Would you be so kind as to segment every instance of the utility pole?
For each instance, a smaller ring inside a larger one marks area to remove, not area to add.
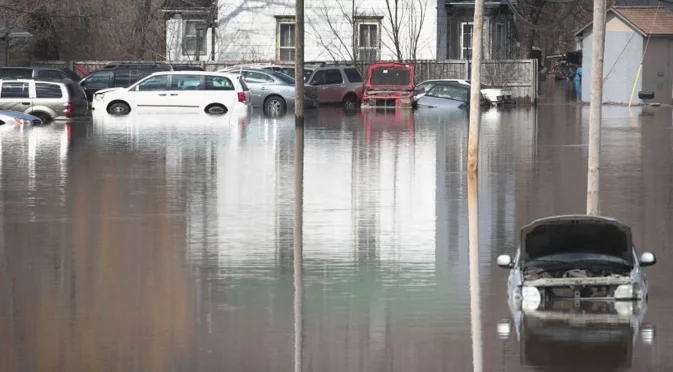
[[[471,66],[472,64],[470,87],[470,100],[469,123],[468,146],[468,174],[476,174],[478,166],[479,130],[480,122],[480,114],[481,96],[480,92],[482,47],[483,31],[483,14],[484,0],[475,0],[475,4],[474,17],[472,31],[472,47]]]
[[[296,91],[295,112],[296,125],[301,125],[303,128],[304,112],[304,40],[304,0],[296,0],[295,31],[295,87]]]
[[[294,342],[294,372],[302,372],[303,368],[303,251],[303,200],[304,122],[304,0],[296,0],[295,19],[295,90],[296,94],[295,111],[295,149],[294,153],[295,169],[294,240],[294,285],[295,289],[294,300],[295,333]]]
[[[588,169],[587,196],[587,215],[599,215],[599,168],[601,123],[602,119],[603,70],[604,60],[605,22],[605,0],[594,0],[593,20],[592,61],[592,74],[590,104],[589,129]]]

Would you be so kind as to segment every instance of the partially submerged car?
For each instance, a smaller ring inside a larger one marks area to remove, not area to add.
[[[508,281],[508,296],[526,311],[533,311],[541,307],[547,300],[563,298],[571,299],[577,302],[584,300],[646,300],[648,292],[648,282],[643,268],[657,263],[654,254],[647,252],[638,257],[636,249],[633,245],[630,227],[612,218],[583,215],[563,215],[539,219],[522,228],[520,235],[520,245],[513,260],[510,255],[500,255],[496,261],[500,267],[511,269]]]
[[[511,104],[515,103],[512,93],[509,89],[499,88],[489,86],[482,83],[480,89],[482,96],[487,98],[492,105],[498,106],[506,104]],[[417,94],[415,97],[416,100],[421,97],[435,85],[442,82],[451,82],[463,85],[470,86],[470,80],[458,79],[437,79],[435,80],[429,80],[422,82],[417,85]]]
[[[465,109],[469,108],[469,101],[470,95],[469,86],[462,85],[457,83],[449,82],[441,82],[436,84],[431,88],[421,97],[416,102],[416,106],[419,108],[458,109]],[[490,102],[481,94],[481,106],[490,107]]]
[[[387,63],[375,63],[370,66],[367,75],[361,106],[362,108],[379,107],[385,108],[402,107],[411,108],[414,102],[413,99],[415,93],[414,84],[414,65],[401,63]]]

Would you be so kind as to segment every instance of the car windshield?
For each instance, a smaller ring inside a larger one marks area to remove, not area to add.
[[[371,70],[370,83],[372,85],[391,85],[408,86],[411,82],[411,72],[409,69],[399,68],[382,67],[378,67]]]
[[[295,84],[295,79],[283,73],[279,72],[269,72],[269,73],[278,79],[287,84]]]
[[[305,83],[308,83],[310,78],[313,73],[314,70],[305,69],[304,72],[304,79]]]
[[[426,96],[454,100],[462,102],[467,102],[469,94],[468,90],[465,86],[445,84],[437,84],[430,89],[426,94]]]
[[[575,264],[586,263],[597,264],[602,263],[609,264],[630,265],[627,261],[620,257],[604,254],[581,252],[572,252],[568,253],[558,253],[539,257],[533,260],[526,261],[525,266],[539,266],[554,265]]]

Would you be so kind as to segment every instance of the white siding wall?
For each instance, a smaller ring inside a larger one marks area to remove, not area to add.
[[[217,32],[216,59],[225,60],[274,60],[277,56],[277,22],[275,16],[291,16],[295,13],[293,0],[219,0],[219,27]],[[351,0],[306,0],[305,9],[305,57],[306,61],[317,60],[348,59],[351,48],[352,33],[350,23],[344,14],[351,14],[352,4]],[[355,0],[358,15],[382,17],[380,30],[381,40],[380,59],[395,59],[394,46],[389,33],[391,23],[386,6],[386,0]],[[425,13],[417,55],[417,59],[433,59],[437,57],[437,0],[420,0],[424,7]],[[406,6],[401,11],[402,26],[400,34],[403,58],[409,58],[410,31],[415,28],[409,24],[420,22],[419,17],[411,17],[410,9]],[[408,4],[412,1],[401,0],[401,4]],[[409,18],[414,18],[415,22],[409,22]]]
[[[604,63],[603,103],[628,104],[635,83],[635,91],[633,103],[638,104],[637,92],[642,89],[642,76],[638,76],[637,82],[636,77],[642,57],[643,45],[643,37],[631,30],[624,24],[624,28],[617,28],[614,15],[609,15],[606,27]],[[590,28],[583,33],[582,46],[583,55],[582,60],[583,72],[582,81],[582,94],[581,98],[583,102],[590,102],[592,71],[592,50],[593,36]]]
[[[166,58],[170,61],[192,61],[196,60],[195,55],[183,55],[182,43],[185,24],[185,20],[179,15],[166,21]],[[206,33],[207,46],[205,55],[202,54],[199,58],[201,61],[210,59],[212,48],[212,30],[208,29]]]

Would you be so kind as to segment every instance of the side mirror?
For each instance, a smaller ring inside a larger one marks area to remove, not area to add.
[[[421,87],[417,89],[417,92],[420,93],[425,93],[425,89],[426,91],[425,87]]]
[[[641,256],[639,260],[639,263],[641,267],[651,266],[655,264],[656,262],[656,258],[654,254],[649,252],[644,252]]]
[[[497,258],[497,265],[502,268],[505,268],[510,269],[514,266],[512,260],[511,256],[506,254],[504,255],[499,255]]]

